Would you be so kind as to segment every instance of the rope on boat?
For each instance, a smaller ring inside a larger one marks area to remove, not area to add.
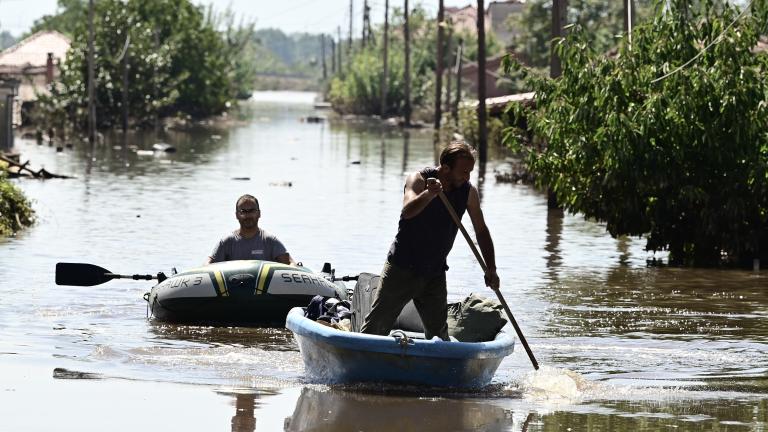
[[[414,340],[407,335],[404,331],[400,330],[396,330],[391,333],[391,335],[395,340],[395,341],[401,348],[401,356],[405,356],[408,346],[415,344]]]

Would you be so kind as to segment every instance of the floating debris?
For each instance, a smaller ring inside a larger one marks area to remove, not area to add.
[[[233,177],[232,180],[245,181],[249,181],[250,179],[250,177]]]
[[[176,148],[166,143],[156,143],[152,145],[152,149],[155,151],[169,153],[174,153],[176,152]]]
[[[315,116],[308,116],[302,119],[303,122],[312,123],[321,123],[325,121],[326,119],[325,117]]]
[[[60,175],[52,173],[43,168],[36,171],[28,167],[30,160],[20,164],[18,155],[0,155],[0,165],[7,167],[8,173],[10,178],[27,177],[42,179],[50,179],[54,178],[67,179],[75,178],[70,176]]]
[[[100,374],[87,372],[83,372],[70,370],[63,368],[55,368],[53,371],[53,379],[100,379],[104,378]]]

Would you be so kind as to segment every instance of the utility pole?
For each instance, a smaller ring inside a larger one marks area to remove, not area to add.
[[[129,116],[129,99],[128,95],[129,79],[129,66],[130,44],[130,37],[127,35],[123,54],[122,63],[123,68],[122,73],[122,128],[124,133],[127,133]]]
[[[486,58],[485,35],[485,17],[484,0],[477,0],[477,9],[478,59],[478,114],[479,135],[478,139],[479,153],[479,161],[482,167],[487,161],[487,141],[486,96]]]
[[[562,72],[562,68],[560,59],[555,50],[556,43],[554,40],[564,36],[563,28],[566,22],[567,4],[567,0],[553,0],[552,15],[552,36],[553,42],[551,48],[551,54],[550,77],[555,78],[560,76]]]
[[[325,45],[325,41],[326,37],[324,33],[320,35],[321,41],[321,47],[322,69],[322,74],[323,80],[327,80],[326,56]]]
[[[94,0],[89,0],[88,21],[88,47],[87,70],[88,80],[87,87],[88,109],[88,140],[92,150],[95,142],[96,116],[95,103],[95,89],[94,42]]]
[[[336,63],[336,44],[332,34],[329,36],[331,48],[331,55],[332,59],[331,64],[331,71],[334,76],[336,73],[337,68]]]
[[[340,26],[337,26],[337,30],[338,48],[337,53],[338,51],[338,72],[342,74],[342,51],[343,41],[341,37],[341,33]]]
[[[351,56],[352,47],[353,33],[353,0],[350,0],[349,9],[349,28],[348,51],[348,57]]]
[[[367,43],[367,31],[368,11],[369,9],[367,0],[364,0],[363,9],[362,26],[361,47],[365,47]]]
[[[627,35],[629,44],[631,45],[631,33],[634,26],[634,21],[635,9],[634,0],[624,0],[624,31]]]
[[[449,113],[451,109],[452,80],[452,74],[450,68],[447,68],[446,79],[446,99],[445,103],[444,112]],[[452,21],[450,18],[446,21],[447,29],[446,54],[448,64],[450,64],[451,54],[452,54],[453,30]]]
[[[388,0],[385,0],[385,11],[383,35],[383,70],[381,88],[381,104],[380,115],[383,119],[386,116],[387,108],[388,80],[388,28],[389,30],[388,22]]]
[[[405,101],[404,106],[405,126],[407,127],[411,126],[411,102],[410,89],[411,85],[410,68],[410,42],[409,17],[408,0],[404,0],[404,43],[405,47],[404,72],[404,85]]]
[[[458,112],[458,108],[461,98],[461,72],[463,60],[463,54],[464,42],[461,37],[458,41],[457,54],[455,67],[456,81],[456,94],[453,106],[452,115],[455,123],[457,127],[458,125],[459,117]]]
[[[439,0],[438,4],[437,27],[437,50],[435,86],[434,128],[434,141],[439,142],[439,131],[441,122],[442,110],[441,104],[442,88],[443,60],[444,55],[443,50],[444,46],[444,28],[443,24],[444,16],[444,4],[443,0]]]

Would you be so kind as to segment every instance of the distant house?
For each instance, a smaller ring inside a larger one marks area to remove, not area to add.
[[[20,119],[21,105],[35,103],[39,94],[47,94],[49,90],[48,85],[59,77],[59,65],[65,58],[71,44],[70,38],[56,31],[44,31],[36,33],[12,46],[0,52],[0,78],[13,79],[20,81],[17,99],[20,103],[14,108],[16,112],[14,123],[20,124]]]
[[[460,7],[446,7],[444,10],[445,19],[451,21],[455,32],[463,32],[472,34],[476,34],[477,24],[477,10],[475,6],[471,5],[459,8]],[[489,27],[486,20],[486,28]]]
[[[525,5],[525,0],[510,0],[506,1],[491,1],[485,12],[485,26],[487,31],[492,31],[502,46],[509,46],[517,32],[509,27],[509,19],[510,15],[521,14]],[[477,18],[477,8],[471,4],[463,7],[445,7],[445,17],[450,20],[453,24],[455,31],[476,34]]]
[[[511,0],[507,1],[492,1],[487,8],[487,14],[491,29],[494,33],[497,39],[502,46],[509,46],[518,32],[515,28],[510,27],[509,17],[522,14],[525,4],[525,0]]]
[[[501,64],[504,54],[486,59],[485,80],[485,91],[487,99],[507,95],[507,91],[501,88],[500,84],[504,79],[498,74],[501,68]],[[465,83],[461,86],[475,96],[478,92],[478,66],[476,62],[472,62],[463,66],[461,70],[462,82]]]

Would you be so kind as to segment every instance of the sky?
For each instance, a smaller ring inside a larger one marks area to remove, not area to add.
[[[213,4],[215,10],[224,10],[229,6],[240,17],[255,21],[257,28],[279,28],[287,33],[298,32],[323,33],[335,33],[337,26],[341,26],[343,36],[347,34],[349,26],[349,0],[191,0],[195,3],[203,5]],[[8,31],[16,37],[30,28],[34,21],[42,16],[57,13],[57,0],[0,0],[0,31]],[[383,21],[385,0],[368,0],[371,7],[371,20],[374,25]],[[355,17],[353,30],[356,35],[361,32],[363,0],[353,0],[353,13]],[[420,3],[429,11],[436,15],[438,0],[410,0],[410,4]],[[445,6],[464,6],[473,2],[469,0],[444,0]],[[390,7],[403,5],[403,0],[390,0]]]

